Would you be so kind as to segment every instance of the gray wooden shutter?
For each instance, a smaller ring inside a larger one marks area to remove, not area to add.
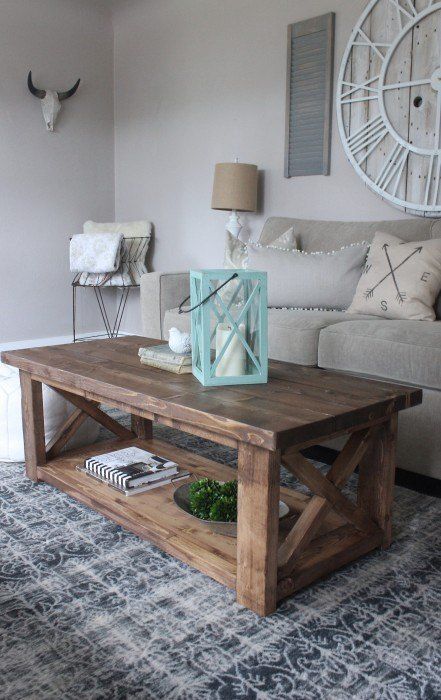
[[[330,175],[330,159],[334,46],[335,13],[329,13],[321,16],[289,25],[288,30],[287,97],[286,112],[285,163],[285,177],[312,175]]]

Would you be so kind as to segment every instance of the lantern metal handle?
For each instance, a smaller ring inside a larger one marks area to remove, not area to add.
[[[238,273],[235,273],[221,285],[213,291],[204,299],[194,306],[188,309],[183,309],[184,304],[191,298],[191,294],[186,298],[179,304],[178,311],[179,314],[188,313],[192,312],[194,310],[205,303],[231,281],[239,276]]]

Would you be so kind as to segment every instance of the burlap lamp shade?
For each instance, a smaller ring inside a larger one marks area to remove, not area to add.
[[[254,212],[257,210],[257,190],[258,170],[256,165],[241,163],[217,163],[215,169],[211,208],[220,210]]]

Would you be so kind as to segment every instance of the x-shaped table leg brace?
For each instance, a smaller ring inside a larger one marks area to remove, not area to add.
[[[282,464],[315,494],[280,547],[278,555],[279,573],[280,578],[290,574],[295,561],[305,550],[318,531],[326,516],[332,508],[360,530],[370,532],[378,527],[362,509],[354,504],[342,494],[340,489],[344,486],[366,452],[371,435],[371,429],[365,429],[352,435],[325,477],[304,457],[299,452],[287,457],[282,457]]]
[[[78,410],[73,414],[76,427],[78,428],[86,417],[90,416],[101,425],[113,433],[118,437],[124,439],[130,439],[134,437],[133,433],[101,410],[96,402],[91,401],[80,396],[68,392],[56,387],[51,387],[64,398],[75,406]],[[54,454],[51,456],[56,456],[52,446]],[[84,413],[84,418],[80,415]],[[67,426],[63,426],[64,431]]]

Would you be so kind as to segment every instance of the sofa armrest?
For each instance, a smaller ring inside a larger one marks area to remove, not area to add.
[[[167,272],[152,272],[142,275],[141,280],[140,291],[142,322],[143,333],[146,337],[162,339],[164,331],[163,326],[164,316],[166,311],[177,307],[189,294],[189,272],[179,272],[175,273]]]

